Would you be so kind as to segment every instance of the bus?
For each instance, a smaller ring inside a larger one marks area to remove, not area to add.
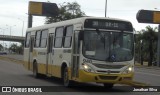
[[[114,86],[114,84],[124,83],[126,81],[132,81],[134,76],[134,41],[133,28],[131,22],[125,20],[113,18],[93,17],[83,17],[79,18],[63,21],[36,27],[31,28],[27,28],[24,49],[24,67],[33,72],[34,77],[38,77],[42,74],[49,77],[55,77],[60,78],[64,81],[64,86],[71,86],[76,82],[89,82],[102,83],[106,87],[110,88]]]

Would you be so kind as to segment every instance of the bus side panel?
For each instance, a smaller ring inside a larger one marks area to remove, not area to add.
[[[56,77],[61,77],[61,66],[63,59],[64,55],[63,54],[63,49],[58,48],[54,48],[53,52],[52,50],[53,57],[51,58],[53,58],[53,62],[52,75]]]
[[[71,49],[54,49],[54,54],[52,58],[53,58],[52,72],[52,76],[53,76],[61,78],[61,67],[63,63],[67,64],[67,65],[70,69],[71,57]]]
[[[72,49],[70,48],[65,48],[67,49],[63,49],[63,63],[66,63],[68,67],[70,79],[71,79],[71,65],[72,55],[71,57],[72,53]]]
[[[46,57],[47,53],[46,51],[48,50],[45,48],[37,48],[33,49],[37,52],[37,58],[36,56],[37,62],[38,66],[37,64],[38,68],[38,73],[45,74],[46,74],[46,59],[47,55]]]
[[[24,54],[23,52],[24,56],[24,67],[27,69],[29,69],[29,48],[24,48]]]

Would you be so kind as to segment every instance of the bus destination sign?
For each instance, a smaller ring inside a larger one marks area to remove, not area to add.
[[[103,20],[99,19],[101,20],[92,19],[88,19],[85,21],[84,28],[90,28],[101,29],[105,29],[118,30],[133,31],[133,30],[132,26],[130,22],[119,21],[109,20]]]

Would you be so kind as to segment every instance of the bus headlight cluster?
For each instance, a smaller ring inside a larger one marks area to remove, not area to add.
[[[94,70],[88,65],[83,63],[82,65],[83,69],[87,72],[94,72]]]
[[[124,73],[122,74],[126,74],[134,72],[134,67],[132,66],[130,66],[122,72]]]

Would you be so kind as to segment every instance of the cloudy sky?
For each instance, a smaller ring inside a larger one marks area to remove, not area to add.
[[[27,27],[27,23],[28,15],[27,16],[28,10],[28,4],[29,0],[0,0],[0,28],[3,29],[3,33],[1,29],[0,31],[0,35],[4,33],[6,35],[10,35],[10,26],[11,28],[11,34],[14,35],[21,36],[22,34],[22,24],[24,21],[24,31],[23,35],[25,35],[25,32]],[[134,27],[136,30],[140,30],[145,28],[145,26],[150,25],[154,27],[158,25],[154,24],[156,25],[150,24],[141,24],[137,22],[136,17],[137,12],[141,9],[154,10],[160,10],[160,0],[107,0],[107,13],[107,17],[111,17],[124,19],[128,20],[132,22]],[[78,2],[81,6],[81,10],[85,12],[87,16],[93,16],[104,17],[105,15],[105,2],[106,0],[32,0],[35,1],[40,1],[45,2],[49,1],[53,3],[61,4],[64,2],[74,2],[74,1]],[[37,26],[45,24],[44,23],[44,17],[34,17],[33,20],[33,26]]]

